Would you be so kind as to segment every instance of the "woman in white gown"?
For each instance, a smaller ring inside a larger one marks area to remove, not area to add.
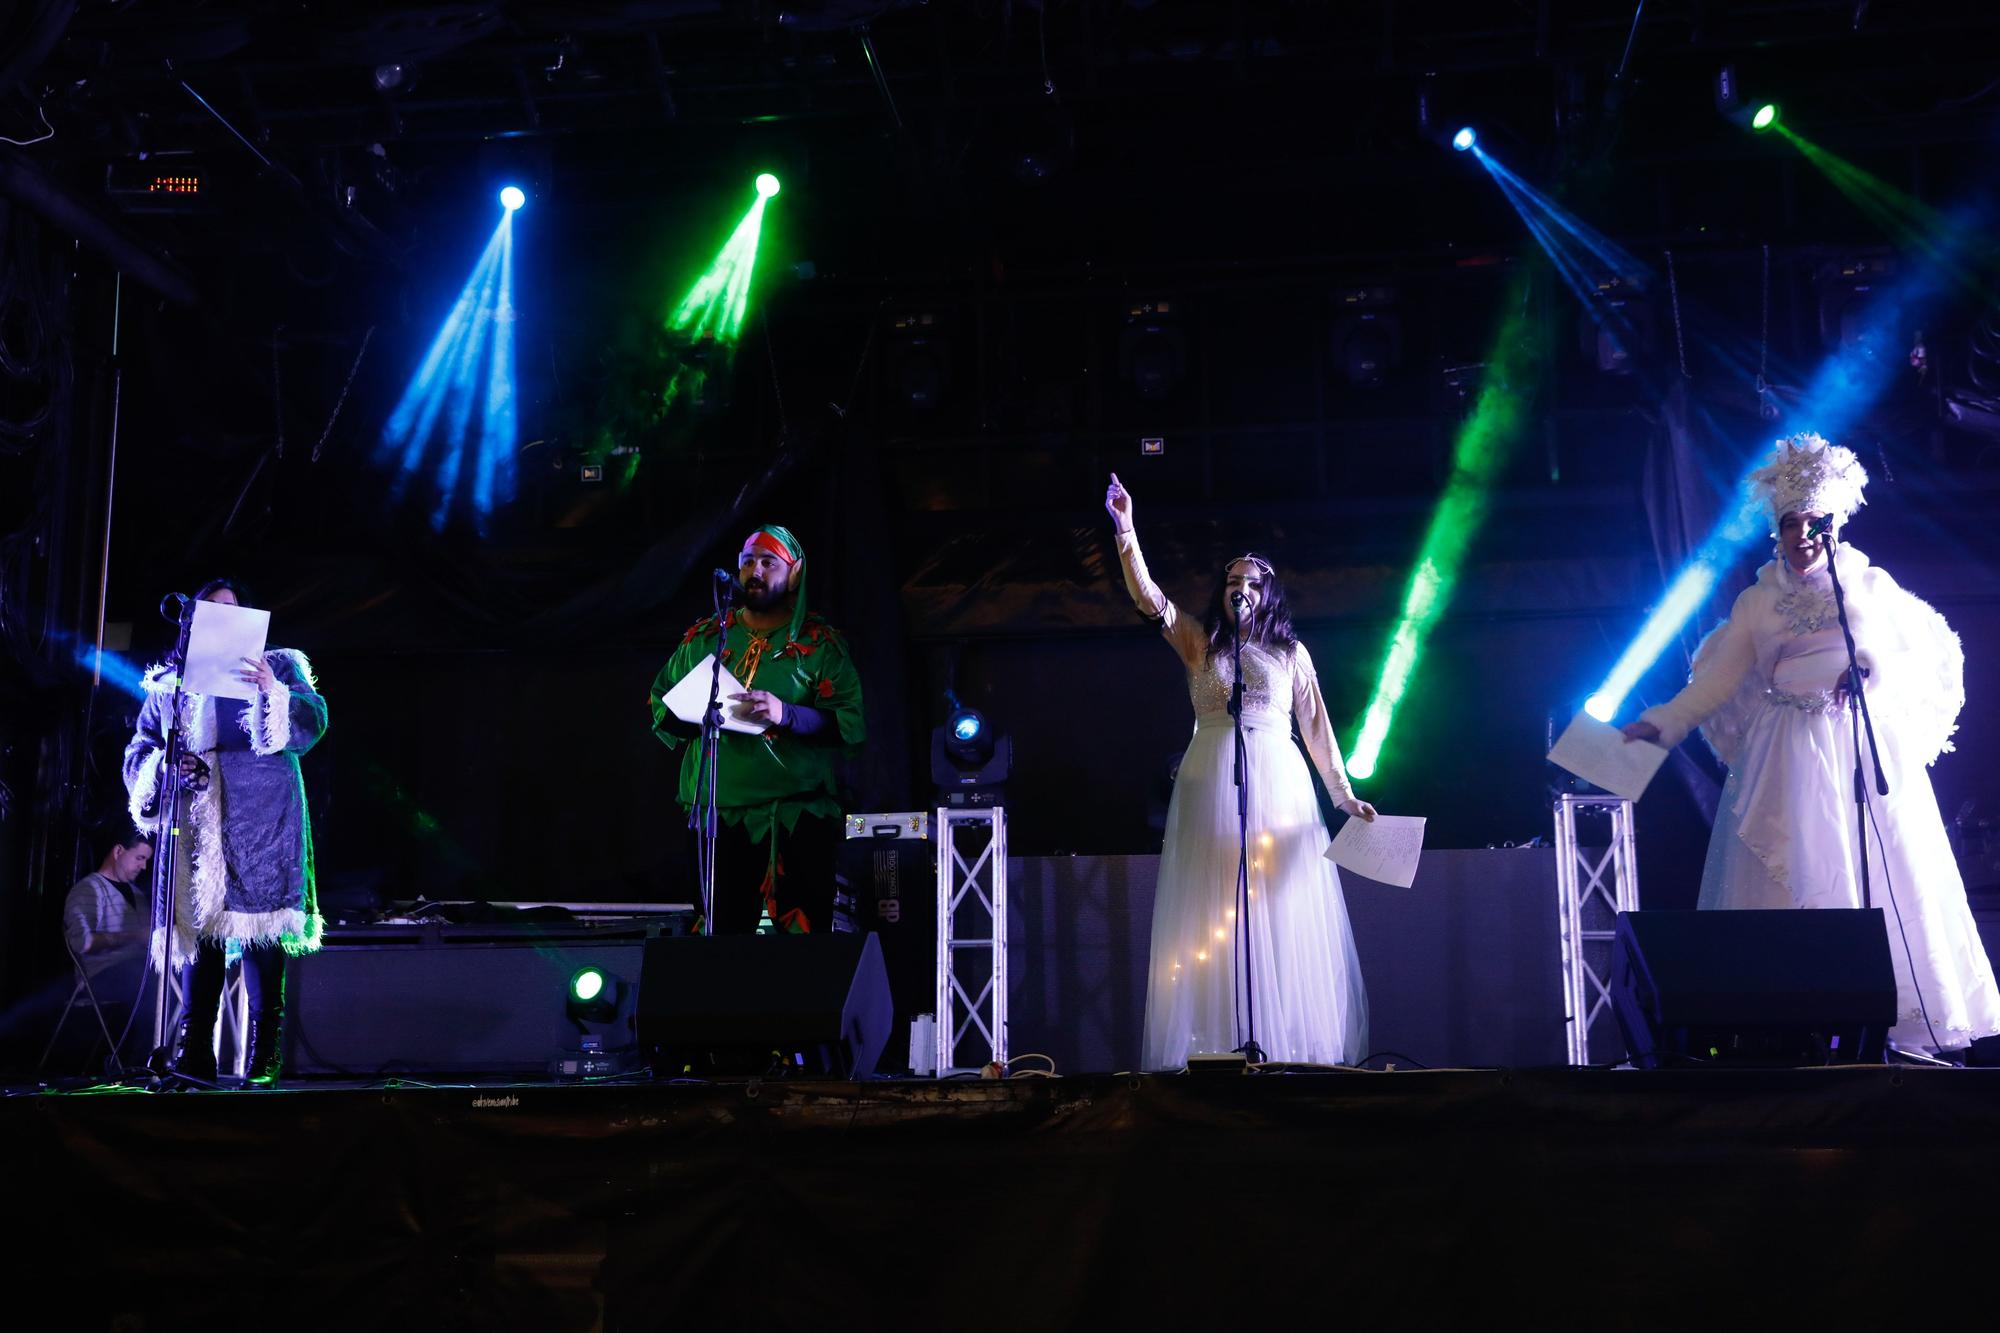
[[[1336,805],[1348,814],[1372,821],[1376,811],[1353,794],[1329,723],[1310,656],[1294,635],[1277,578],[1268,563],[1252,554],[1230,561],[1203,625],[1169,600],[1149,576],[1134,533],[1132,499],[1113,474],[1106,496],[1127,589],[1141,614],[1155,621],[1187,671],[1196,724],[1170,799],[1155,902],[1142,1068],[1179,1070],[1191,1054],[1235,1051],[1253,1035],[1266,1060],[1287,1063],[1348,1063],[1366,1056],[1366,997],[1337,873],[1324,854],[1329,843],[1306,762],[1293,738],[1293,724]],[[1228,708],[1234,672],[1229,645],[1235,616],[1243,623],[1243,722],[1248,778],[1250,987],[1244,987],[1237,924],[1239,832],[1234,770],[1234,726]],[[1246,1029],[1254,1003],[1254,1033]]]
[[[1867,769],[1869,882],[1872,904],[1883,910],[1898,987],[1898,1018],[1889,1039],[1900,1050],[1953,1050],[2000,1031],[2000,991],[1977,932],[1926,770],[1949,744],[1963,700],[1963,657],[1957,636],[1934,609],[1902,588],[1855,547],[1811,533],[1812,522],[1830,515],[1832,535],[1861,502],[1866,475],[1852,453],[1808,432],[1779,442],[1775,461],[1751,476],[1777,532],[1777,555],[1736,600],[1729,618],[1697,650],[1690,685],[1624,728],[1627,737],[1673,746],[1698,726],[1730,770],[1715,822],[1700,891],[1701,909],[1860,908],[1859,848],[1853,786],[1856,746],[1846,687],[1847,656],[1827,569],[1833,559],[1843,588],[1889,794],[1877,795],[1872,765]]]

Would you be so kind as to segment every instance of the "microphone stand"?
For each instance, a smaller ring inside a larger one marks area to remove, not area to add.
[[[702,928],[705,935],[713,936],[716,871],[716,847],[719,830],[717,803],[719,744],[722,729],[719,696],[722,653],[726,647],[729,611],[734,602],[734,584],[719,583],[712,602],[718,622],[718,641],[712,660],[709,697],[701,725],[695,799],[690,808],[688,825],[697,839],[697,866],[702,905]]]
[[[1264,1063],[1264,1055],[1255,1038],[1255,1012],[1249,903],[1247,747],[1243,728],[1242,603],[1233,601],[1231,609],[1233,680],[1228,711],[1233,720],[1234,782],[1236,787],[1239,834],[1239,857],[1236,886],[1237,914],[1237,952],[1242,961],[1243,993],[1247,1023],[1243,1025],[1246,1039],[1238,1049],[1250,1064]]]
[[[1848,708],[1852,717],[1856,755],[1853,776],[1853,790],[1856,807],[1860,858],[1859,865],[1861,905],[1865,910],[1872,907],[1868,846],[1867,789],[1861,753],[1861,738],[1864,730],[1876,777],[1876,790],[1885,798],[1890,792],[1883,769],[1864,687],[1865,672],[1858,662],[1857,646],[1851,629],[1836,562],[1837,545],[1830,529],[1824,536],[1827,548],[1828,566],[1838,619],[1843,635],[1849,664],[1847,674]]]
[[[178,849],[181,796],[185,785],[179,768],[184,751],[184,735],[180,723],[194,602],[186,599],[178,611],[173,692],[163,713],[164,753],[155,799],[160,821],[153,860],[153,895],[150,913],[151,938],[160,940],[159,975],[154,1008],[153,1048],[149,1066],[158,1077],[170,1072],[172,1057],[170,1030],[172,952],[179,864]],[[147,966],[153,966],[150,947]]]

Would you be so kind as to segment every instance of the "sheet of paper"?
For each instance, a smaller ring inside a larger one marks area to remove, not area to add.
[[[269,621],[269,611],[206,601],[194,603],[184,687],[195,693],[252,701],[258,697],[257,687],[238,678],[238,673],[246,669],[244,658],[260,658],[265,650]]]
[[[663,701],[671,712],[682,721],[699,726],[708,703],[715,658],[711,654],[705,657],[663,696]],[[744,687],[726,667],[720,673],[718,698],[721,702],[723,730],[760,735],[767,729],[764,724],[745,719],[742,715],[744,705],[730,702],[731,696],[744,691]]]
[[[1419,861],[1423,843],[1425,817],[1378,815],[1373,822],[1351,817],[1345,822],[1332,841],[1325,855],[1341,867],[1381,883],[1407,888],[1412,885]]]
[[[1573,774],[1609,792],[1633,800],[1638,800],[1667,756],[1666,749],[1646,741],[1627,741],[1620,730],[1579,710],[1546,758]]]

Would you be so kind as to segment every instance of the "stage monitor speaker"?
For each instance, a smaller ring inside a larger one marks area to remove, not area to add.
[[[638,1038],[659,1077],[747,1074],[805,1071],[850,1079],[868,1078],[874,1072],[893,1026],[893,1007],[880,944],[875,934],[824,933],[673,938],[647,944],[639,991]]]
[[[386,930],[377,938],[350,942],[331,938],[321,951],[287,961],[286,1076],[372,1078],[395,1073],[546,1076],[565,1053],[578,1049],[584,1029],[567,1010],[571,976],[586,965],[603,970],[620,1006],[610,1022],[594,1026],[605,1051],[634,1047],[630,993],[639,980],[645,941],[604,942],[545,931],[536,936],[447,943],[400,940]]]
[[[1880,1062],[1897,1013],[1896,984],[1883,912],[1874,910],[1647,911],[1620,914],[1613,948],[1611,1002],[1633,1064],[1645,1069],[1684,1062],[1781,1066]]]

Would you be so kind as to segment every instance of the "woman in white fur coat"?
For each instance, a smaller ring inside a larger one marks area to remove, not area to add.
[[[1856,747],[1847,689],[1848,660],[1828,573],[1829,558],[1837,565],[1890,795],[1879,796],[1869,767],[1868,863],[1871,904],[1883,910],[1898,987],[1898,1016],[1889,1040],[1903,1051],[1955,1050],[2000,1031],[2000,989],[1982,946],[1926,770],[1946,750],[1963,702],[1963,656],[1957,636],[1937,611],[1902,588],[1859,549],[1812,533],[1814,520],[1831,517],[1831,534],[1861,504],[1866,475],[1852,453],[1808,432],[1779,442],[1775,461],[1751,476],[1778,536],[1776,556],[1735,601],[1729,619],[1702,642],[1688,687],[1623,728],[1628,737],[1674,746],[1698,726],[1729,769],[1702,878],[1699,905],[1702,909],[1855,908],[1862,906],[1853,777]]]
[[[183,1009],[173,1053],[175,1071],[209,1082],[217,1072],[210,1037],[221,996],[227,940],[241,943],[250,1010],[249,1077],[260,1083],[276,1078],[281,1060],[284,956],[318,949],[323,922],[317,908],[311,830],[298,758],[318,741],[327,726],[327,708],[306,657],[295,650],[273,648],[245,662],[240,677],[258,690],[255,702],[183,693],[180,712],[183,741],[179,857],[172,929],[154,942],[155,959],[182,969]],[[133,818],[141,829],[160,829],[166,712],[172,705],[175,667],[168,663],[148,673],[147,692],[123,765]],[[236,606],[245,600],[238,585],[219,579],[203,587],[197,598]]]

